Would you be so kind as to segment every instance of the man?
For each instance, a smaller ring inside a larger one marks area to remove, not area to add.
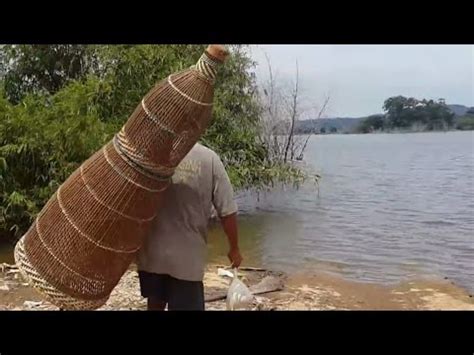
[[[233,267],[239,267],[242,261],[238,245],[237,208],[231,183],[221,160],[215,152],[197,143],[178,166],[172,179],[172,183],[161,197],[165,202],[152,229],[138,255],[138,265],[141,293],[143,297],[147,298],[148,310],[164,310],[167,304],[169,310],[205,310],[203,281],[207,254],[207,230],[213,206],[217,213],[229,242],[229,251],[228,255]]]

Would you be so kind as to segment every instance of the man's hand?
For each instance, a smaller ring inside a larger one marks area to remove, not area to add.
[[[240,250],[238,249],[231,249],[228,254],[228,257],[230,261],[232,264],[232,268],[238,268],[242,262],[243,259],[240,253]]]
[[[221,217],[221,221],[224,231],[228,238],[229,244],[229,250],[228,257],[232,264],[232,267],[235,268],[239,267],[242,261],[242,257],[240,253],[238,240],[237,219],[237,212],[232,214],[224,217]]]

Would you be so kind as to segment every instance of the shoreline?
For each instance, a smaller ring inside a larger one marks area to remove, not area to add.
[[[390,286],[360,282],[350,281],[340,276],[323,272],[313,273],[306,272],[292,275],[256,268],[245,271],[239,271],[239,276],[252,290],[257,290],[259,285],[268,281],[277,291],[256,295],[251,310],[474,310],[474,297],[465,290],[448,280],[413,280]],[[59,310],[55,306],[43,300],[41,296],[23,281],[14,265],[2,264],[0,271],[0,310]],[[146,310],[146,300],[141,297],[139,290],[138,277],[134,267],[128,270],[112,293],[106,305],[98,310]],[[218,265],[212,264],[207,267],[204,279],[206,303],[206,310],[226,310],[225,296],[230,280],[217,274]]]
[[[401,131],[393,130],[394,131],[387,130],[383,131],[363,132],[347,132],[325,133],[295,133],[294,136],[306,136],[310,135],[319,136],[323,136],[346,135],[356,135],[379,134],[407,134],[430,133],[438,133],[461,132],[470,132],[474,131],[474,129],[449,129],[445,130],[399,130]]]

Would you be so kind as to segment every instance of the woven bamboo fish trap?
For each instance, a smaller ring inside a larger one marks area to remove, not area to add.
[[[160,208],[166,208],[166,202],[159,198],[167,187],[176,167],[204,132],[210,122],[214,93],[214,83],[219,64],[223,63],[228,53],[223,46],[210,45],[195,66],[172,75],[157,84],[142,100],[121,130],[112,140],[79,167],[58,189],[43,208],[26,234],[20,239],[15,248],[15,260],[24,278],[49,301],[61,308],[74,310],[97,309],[105,303],[136,255],[149,228]]]

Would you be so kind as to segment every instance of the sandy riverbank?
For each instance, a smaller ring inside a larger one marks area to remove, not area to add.
[[[288,276],[281,273],[254,270],[242,272],[243,281],[250,286],[254,286],[265,278],[275,280],[282,286],[282,290],[256,296],[253,310],[414,310],[474,310],[474,298],[464,290],[456,286],[448,280],[421,280],[408,282],[392,287],[348,281],[337,276],[326,274],[306,274]],[[22,281],[15,268],[4,264],[0,272],[0,310],[58,310],[55,306],[44,301],[39,294]],[[126,273],[102,310],[146,310],[146,301],[139,295],[138,277],[133,269]],[[225,294],[229,280],[217,275],[217,266],[211,265],[207,270],[204,281],[207,299],[217,298]],[[225,300],[206,302],[206,310],[225,310]]]

